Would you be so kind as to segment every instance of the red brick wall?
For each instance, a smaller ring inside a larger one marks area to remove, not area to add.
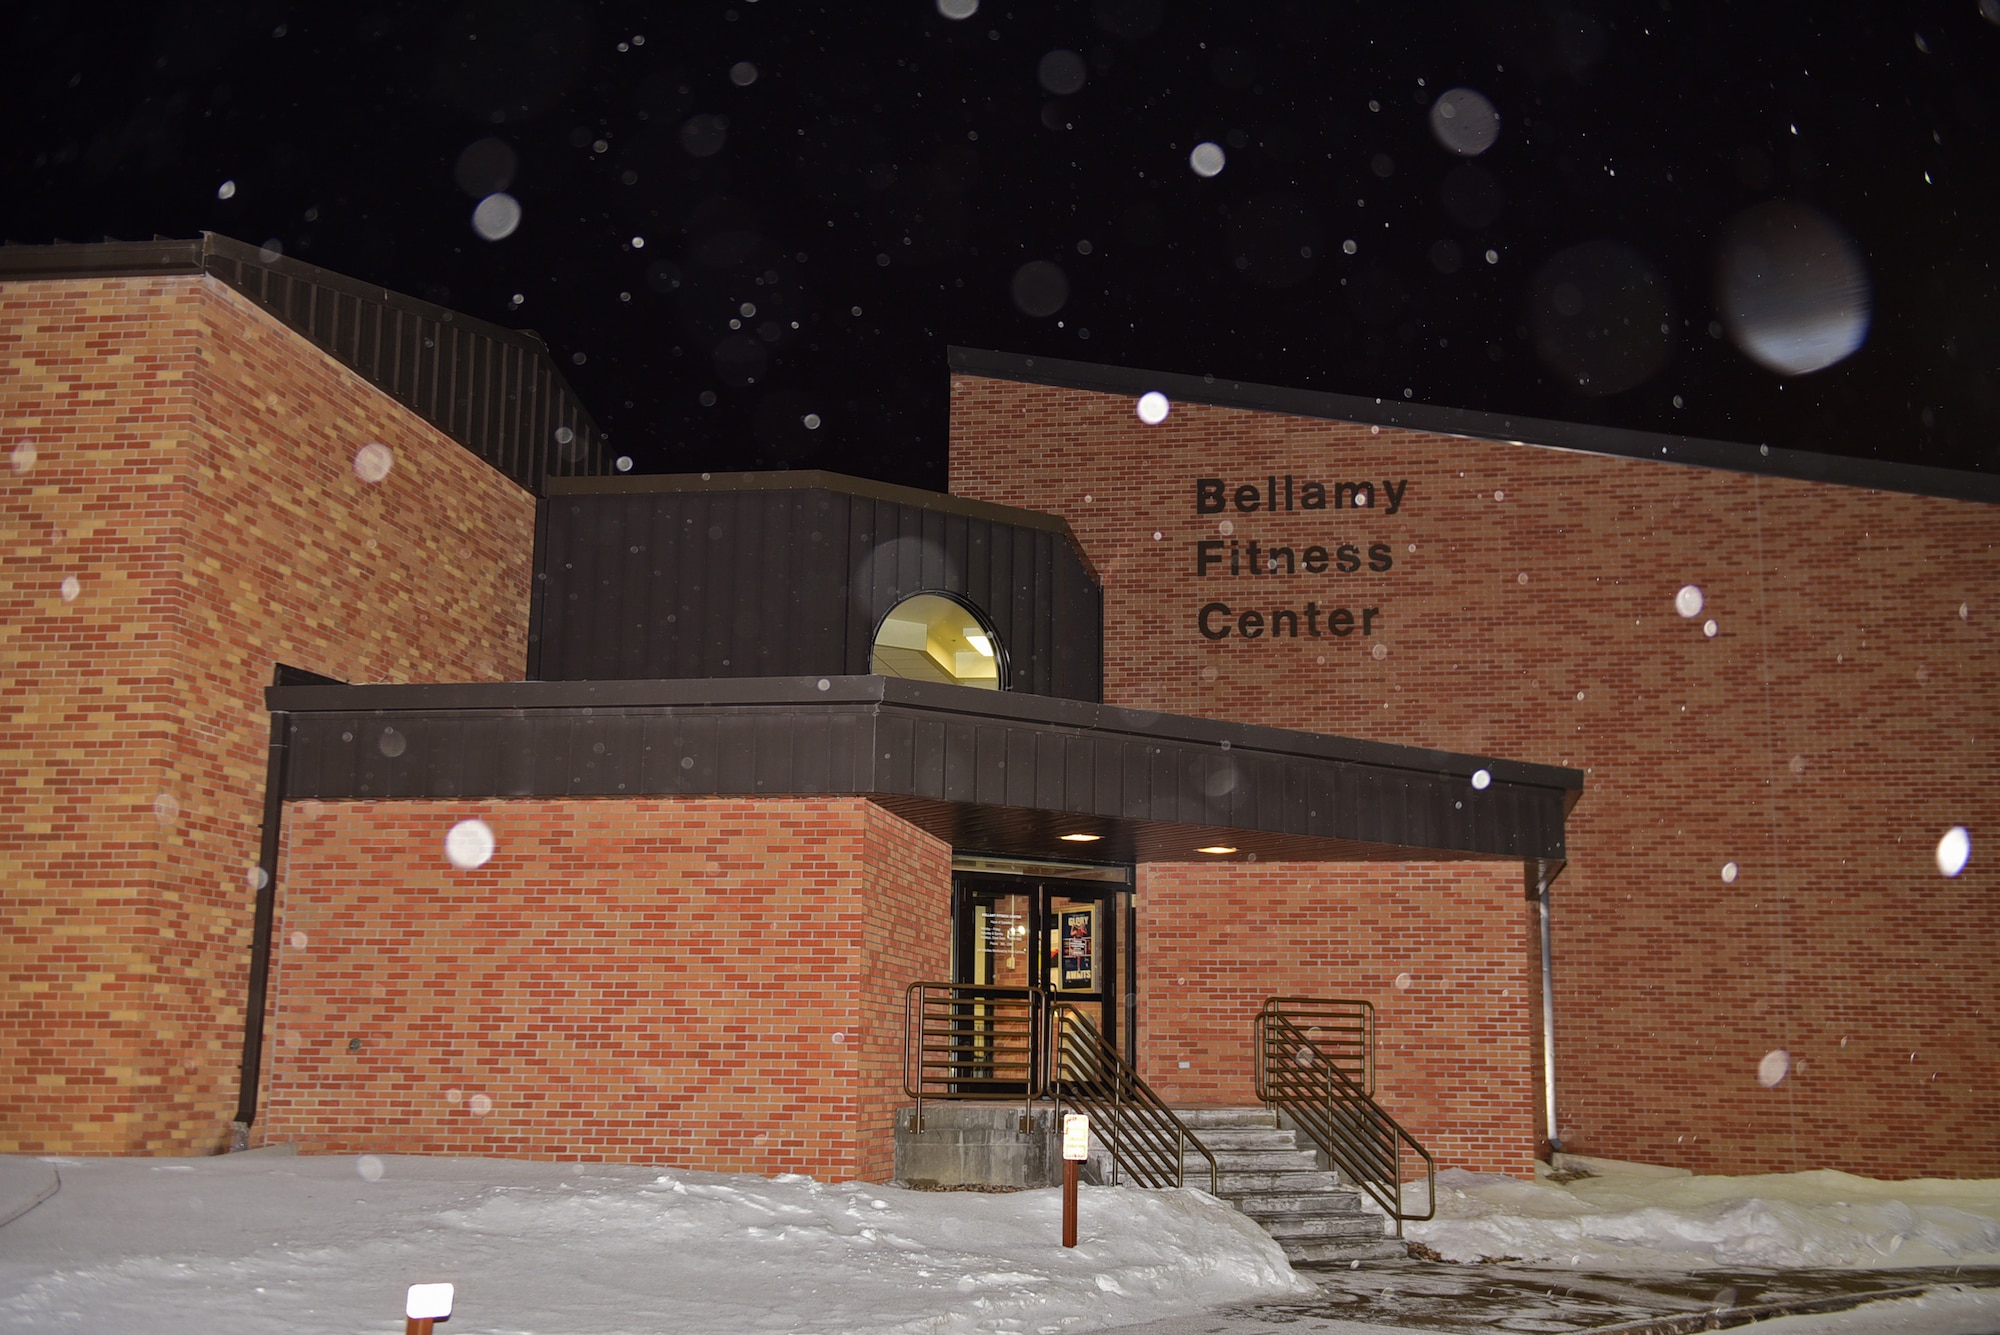
[[[1534,965],[1519,863],[1439,864],[1148,864],[1139,869],[1141,1066],[1151,1084],[1177,1106],[1237,1106],[1255,1103],[1250,1022],[1269,995],[1368,1000],[1376,1006],[1378,1102],[1436,1156],[1439,1166],[1531,1175],[1537,1119],[1532,1069]]]
[[[2000,721],[2000,512],[1993,506],[1184,404],[1157,428],[1138,422],[1129,399],[964,377],[953,381],[952,491],[1064,515],[1105,580],[1106,698],[1113,703],[1579,767],[1588,779],[1569,826],[1571,862],[1554,889],[1560,1132],[1570,1149],[1731,1173],[1827,1166],[1880,1175],[2000,1175],[1999,899],[1990,845],[2000,830],[1992,741]],[[1408,481],[1401,508],[1197,515],[1196,478],[1255,484],[1290,473],[1299,479]],[[1195,543],[1388,544],[1389,571],[1198,578]],[[1305,603],[1379,609],[1372,635],[1206,640],[1194,625],[1208,600],[1263,611]],[[1939,876],[1932,849],[1951,825],[1973,830],[1974,861],[1955,881]],[[1759,1061],[1783,1049],[1793,1072],[1773,1089],[1758,1082]],[[1682,619],[1673,598],[1685,583],[1706,591],[1701,617]]]
[[[261,694],[279,660],[351,681],[515,679],[523,669],[534,503],[520,488],[217,282],[191,277],[0,284],[0,537],[0,755],[0,946],[8,980],[0,1011],[0,1152],[190,1153],[223,1147],[235,1107],[268,730]],[[393,468],[375,484],[356,476],[356,452],[372,441],[390,449]]]
[[[893,1171],[892,1107],[900,1101],[901,988],[948,969],[949,849],[863,800],[638,799],[578,801],[296,803],[288,812],[259,1138],[314,1152],[442,1153],[665,1163],[699,1169],[885,1180]],[[479,869],[456,869],[442,851],[452,824],[478,816],[492,828],[497,852]]]

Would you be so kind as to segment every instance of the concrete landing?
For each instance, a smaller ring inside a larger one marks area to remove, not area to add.
[[[0,1156],[0,1228],[57,1193],[60,1184],[56,1165],[41,1158],[22,1155]]]

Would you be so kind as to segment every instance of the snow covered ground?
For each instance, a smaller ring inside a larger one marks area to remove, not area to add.
[[[1939,1180],[1878,1181],[1829,1170],[1778,1175],[1696,1177],[1674,1170],[1571,1157],[1563,1162],[1584,1166],[1596,1175],[1561,1183],[1544,1176],[1534,1183],[1452,1169],[1438,1174],[1438,1219],[1406,1227],[1406,1235],[1454,1262],[1503,1257],[1611,1269],[1696,1269],[1715,1266],[1872,1268],[2000,1264],[2000,1182]],[[1421,1205],[1421,1184],[1411,1203]]]
[[[1155,1319],[1225,1303],[1311,1291],[1257,1226],[1206,1194],[1083,1188],[1078,1248],[1060,1247],[1060,1191],[1007,1194],[942,1193],[617,1166],[415,1157],[298,1157],[262,1152],[213,1158],[54,1160],[61,1191],[0,1229],[0,1330],[138,1330],[160,1335],[281,1330],[293,1335],[402,1331],[405,1291],[411,1283],[454,1283],[453,1335],[703,1332],[709,1335],[763,1335],[768,1332],[1070,1332]],[[9,1170],[26,1182],[49,1161],[13,1160]]]
[[[1080,1248],[1059,1247],[1060,1193],[942,1193],[617,1166],[412,1157],[300,1157],[264,1152],[207,1159],[0,1160],[0,1219],[61,1179],[59,1192],[0,1227],[0,1330],[141,1330],[169,1335],[264,1329],[309,1334],[400,1330],[405,1289],[412,1283],[453,1282],[455,1335],[705,1332],[714,1335],[801,1331],[888,1335],[982,1331],[1050,1335],[1189,1318],[1211,1306],[1297,1297],[1311,1291],[1256,1226],[1203,1194],[1084,1188]],[[1598,1162],[1599,1175],[1565,1184],[1441,1173],[1439,1221],[1410,1227],[1410,1236],[1453,1260],[1503,1256],[1602,1270],[1718,1267],[2000,1265],[2000,1182],[1874,1182],[1833,1172],[1738,1178],[1665,1177]],[[2000,1302],[1992,1290],[1960,1300],[1943,1294],[1908,1307],[1913,1325],[1887,1324],[1900,1305],[1879,1303],[1828,1329],[1992,1329]]]

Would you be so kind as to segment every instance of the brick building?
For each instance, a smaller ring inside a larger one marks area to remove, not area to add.
[[[994,354],[953,351],[950,497],[815,474],[604,478],[595,432],[534,341],[215,239],[175,246],[10,249],[0,259],[0,428],[6,432],[6,953],[0,1151],[185,1154],[222,1148],[232,1123],[302,1148],[630,1159],[718,1169],[889,1177],[908,983],[1026,981],[1051,931],[1092,942],[1068,987],[1165,1098],[1191,1106],[1251,1097],[1250,1016],[1272,994],[1372,1001],[1381,1101],[1448,1165],[1523,1174],[1552,1131],[1569,1149],[1730,1172],[1827,1166],[1883,1175],[2000,1175],[1991,870],[1942,876],[1933,853],[1945,828],[1996,829],[1992,608],[2000,601],[2000,488],[1979,477]],[[1164,422],[1134,414],[1144,392],[1170,400]]]

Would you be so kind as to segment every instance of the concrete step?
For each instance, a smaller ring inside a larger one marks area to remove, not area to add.
[[[1343,1190],[1337,1174],[1321,1170],[1283,1172],[1265,1171],[1233,1171],[1224,1168],[1220,1173],[1220,1194],[1227,1195],[1280,1192],[1295,1193]],[[1191,1170],[1184,1170],[1184,1174],[1191,1182],[1198,1177],[1206,1181],[1206,1163],[1198,1175]]]
[[[1207,1128],[1191,1128],[1196,1138],[1213,1152],[1220,1154],[1225,1150],[1299,1149],[1295,1133],[1271,1126],[1254,1127],[1226,1126]]]
[[[1343,1184],[1337,1173],[1319,1168],[1315,1151],[1301,1144],[1292,1131],[1280,1129],[1271,1109],[1238,1107],[1177,1110],[1178,1114],[1215,1157],[1219,1168],[1219,1194],[1271,1235],[1295,1264],[1318,1264],[1406,1255],[1404,1244],[1388,1237],[1386,1219],[1362,1208],[1360,1193]],[[1184,1159],[1188,1180],[1199,1184],[1206,1175],[1206,1159],[1191,1154]]]
[[[1258,1219],[1258,1224],[1281,1243],[1360,1240],[1375,1242],[1385,1236],[1384,1220],[1380,1216],[1356,1213],[1347,1215],[1292,1216],[1276,1219]]]
[[[1276,1114],[1268,1107],[1251,1107],[1175,1109],[1177,1116],[1199,1135],[1203,1128],[1248,1127],[1259,1126],[1269,1128],[1276,1128]]]
[[[1316,1157],[1309,1152],[1293,1148],[1264,1150],[1219,1150],[1210,1147],[1220,1169],[1226,1173],[1247,1172],[1273,1172],[1318,1171]],[[1183,1157],[1184,1166],[1190,1170],[1198,1163],[1205,1168],[1207,1160],[1199,1154],[1191,1151]]]
[[[1355,1239],[1346,1241],[1338,1240],[1304,1241],[1280,1244],[1290,1261],[1296,1266],[1330,1265],[1346,1263],[1355,1260],[1404,1259],[1408,1256],[1407,1244],[1386,1235],[1380,1240]]]
[[[1224,1196],[1240,1211],[1254,1218],[1287,1214],[1330,1214],[1353,1213],[1362,1211],[1360,1192],[1342,1189],[1307,1192],[1268,1191],[1231,1193]]]

